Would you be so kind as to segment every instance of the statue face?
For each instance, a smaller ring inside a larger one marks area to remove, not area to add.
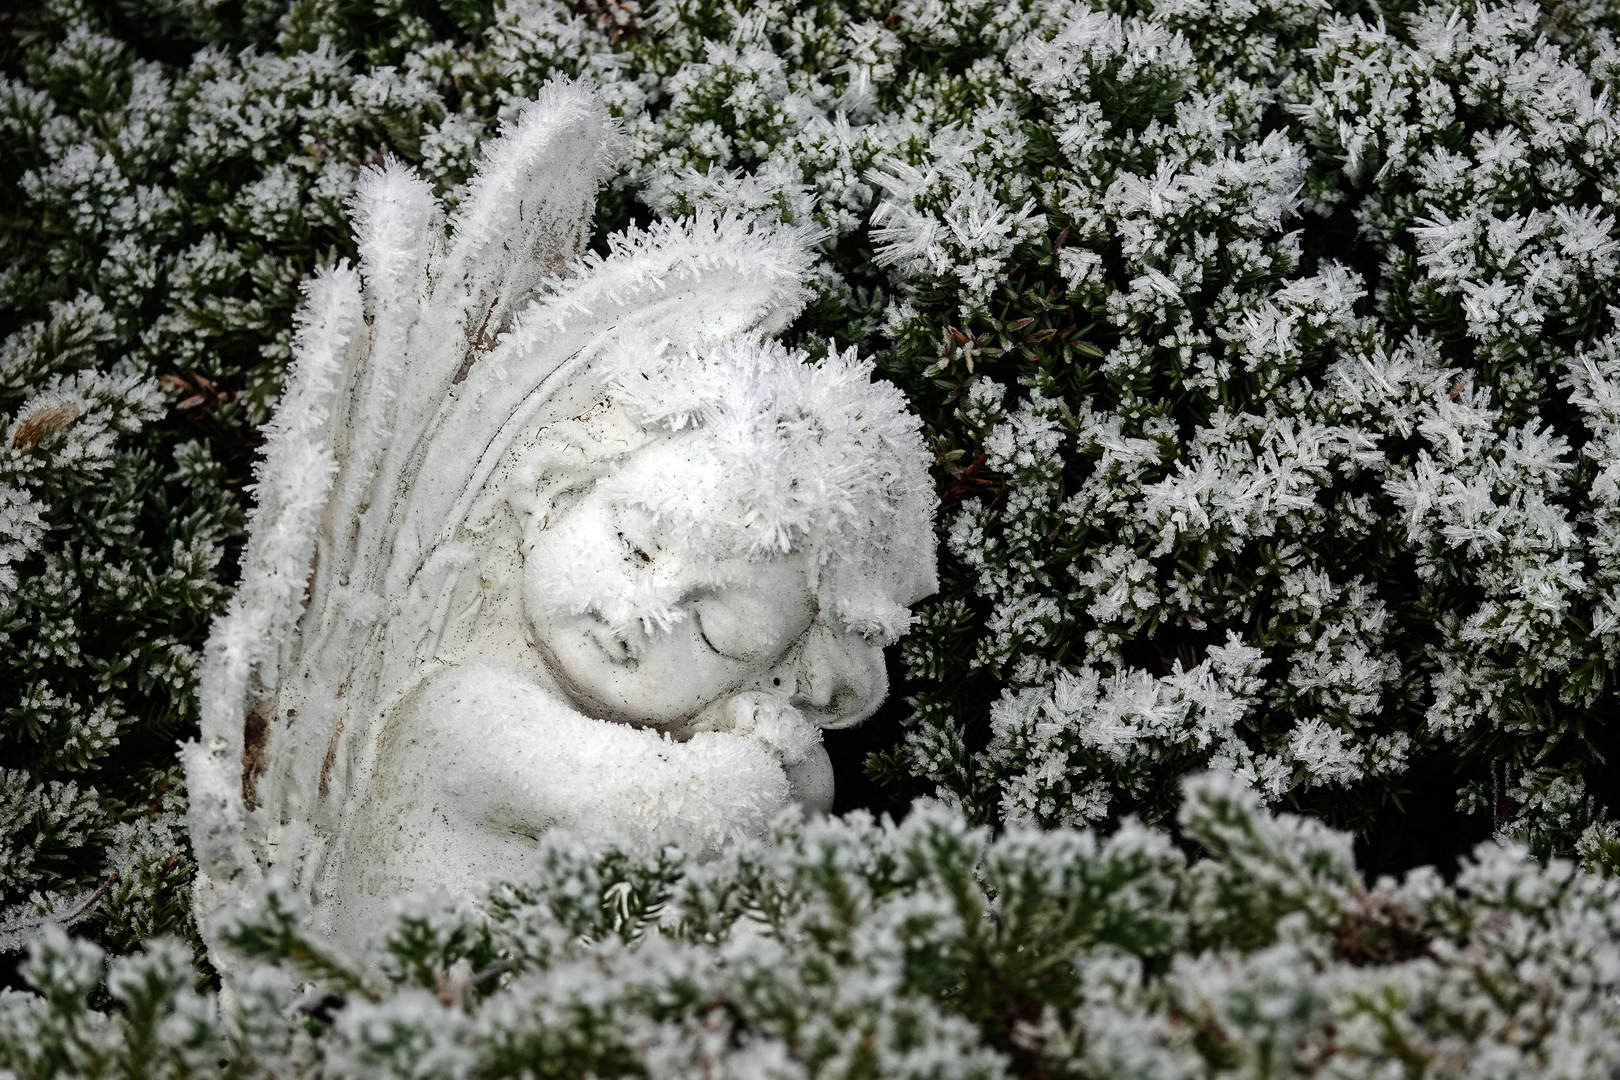
[[[602,719],[665,726],[688,718],[712,702],[767,675],[812,624],[813,604],[804,557],[789,555],[759,560],[709,549],[703,515],[723,514],[724,468],[693,436],[658,441],[630,456],[617,474],[599,483],[529,538],[525,546],[524,605],[533,637],[560,690],[582,711]],[[684,506],[686,514],[654,514],[645,505]]]

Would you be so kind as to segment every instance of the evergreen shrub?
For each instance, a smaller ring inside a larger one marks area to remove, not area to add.
[[[236,949],[261,961],[226,1000],[194,989],[186,948],[165,938],[109,965],[97,947],[54,930],[37,941],[25,971],[40,993],[0,992],[0,1076],[43,1077],[795,1077],[997,1078],[1001,1077],[1606,1076],[1620,1064],[1620,881],[1583,874],[1563,859],[1542,866],[1523,847],[1483,844],[1449,887],[1429,868],[1365,889],[1354,872],[1350,836],[1303,817],[1266,814],[1256,793],[1226,773],[1190,781],[1178,826],[1204,853],[1190,863],[1167,834],[1129,822],[1105,839],[1093,831],[1011,828],[997,838],[936,803],[918,808],[897,828],[864,815],[782,824],[774,842],[745,847],[709,864],[578,848],[553,835],[532,883],[496,889],[480,912],[432,898],[408,904],[373,955],[345,958],[303,928],[299,909],[274,888],[228,931]]]
[[[812,351],[855,344],[913,398],[938,457],[943,583],[900,651],[896,701],[854,742],[895,803],[927,793],[949,808],[920,818],[938,829],[1060,827],[1047,844],[1082,844],[1075,826],[1172,819],[1183,776],[1213,767],[1233,773],[1259,798],[1352,831],[1373,871],[1451,860],[1493,832],[1528,845],[1475,856],[1450,898],[1509,864],[1537,897],[1608,887],[1525,862],[1522,850],[1613,864],[1616,664],[1620,659],[1620,278],[1617,16],[1604,3],[1519,0],[756,0],[44,0],[0,18],[0,705],[0,948],[17,948],[42,918],[75,923],[117,954],[156,934],[190,937],[183,787],[172,746],[192,730],[196,652],[231,583],[256,435],[279,388],[301,279],[353,253],[345,206],[359,168],[392,154],[413,164],[451,201],[501,117],[556,76],[598,85],[629,138],[629,158],[599,207],[596,232],[710,206],[819,231],[818,300],[788,335]],[[86,948],[56,937],[33,967],[55,1008],[74,1009],[53,975],[136,1008],[135,981],[181,979],[172,947],[159,946],[104,986]],[[1226,947],[1175,932],[1145,966],[1142,1016],[1193,1024],[1162,981]],[[898,1026],[980,1033],[986,1070],[1027,1051],[961,1002]],[[1049,1047],[1082,1000],[1034,995],[1029,1017]],[[1488,1028],[1458,1018],[1453,1037],[1471,1045]],[[1250,960],[1207,960],[1241,982]]]

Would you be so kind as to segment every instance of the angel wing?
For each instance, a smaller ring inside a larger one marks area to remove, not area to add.
[[[208,638],[201,671],[201,738],[186,746],[191,831],[199,868],[195,899],[199,923],[269,872],[284,872],[307,892],[343,819],[345,801],[369,768],[369,732],[413,635],[450,616],[476,583],[448,543],[517,433],[586,408],[600,388],[592,367],[610,342],[630,330],[681,348],[780,330],[802,308],[810,259],[806,237],[792,230],[715,217],[663,223],[615,237],[606,256],[584,255],[598,187],[611,170],[618,139],[600,100],[581,86],[551,83],[490,146],[456,213],[447,217],[426,183],[398,163],[364,173],[352,208],[361,252],[358,270],[342,264],[308,282],[285,393],[268,428],[238,590]]]

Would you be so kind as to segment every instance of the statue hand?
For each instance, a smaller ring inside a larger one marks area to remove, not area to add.
[[[821,747],[820,728],[791,704],[785,695],[758,691],[746,691],[729,696],[709,705],[681,732],[683,736],[702,731],[720,731],[751,739],[766,747],[785,766],[795,766]]]

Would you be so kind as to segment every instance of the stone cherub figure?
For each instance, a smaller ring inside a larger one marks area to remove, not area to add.
[[[610,169],[616,140],[603,108],[585,89],[554,83],[494,143],[449,224],[426,184],[395,164],[363,176],[354,205],[361,265],[341,266],[310,281],[286,392],[270,427],[238,592],[207,643],[202,680],[202,738],[186,749],[201,920],[268,873],[285,874],[339,940],[361,941],[401,893],[523,876],[539,834],[550,828],[708,850],[764,827],[790,801],[829,807],[833,780],[818,730],[863,721],[887,692],[882,650],[909,626],[907,607],[936,588],[927,456],[901,395],[850,354],[812,363],[768,340],[800,310],[811,258],[795,231],[707,217],[616,237],[607,256],[583,255],[597,188]]]

